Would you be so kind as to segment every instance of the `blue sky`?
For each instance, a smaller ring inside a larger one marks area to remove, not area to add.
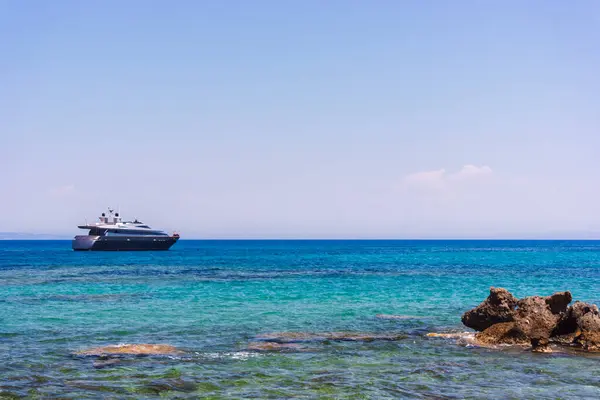
[[[62,1],[0,1],[0,207],[0,231],[77,234],[76,224],[95,217],[108,206],[119,207],[124,217],[137,217],[155,227],[178,230],[186,237],[477,237],[600,230],[600,156],[600,3],[595,1],[372,1]]]

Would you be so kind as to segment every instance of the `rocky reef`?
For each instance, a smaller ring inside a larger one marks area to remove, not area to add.
[[[586,351],[600,351],[600,312],[596,305],[577,301],[571,305],[572,295],[569,291],[555,293],[549,296],[532,296],[518,299],[505,289],[491,287],[489,297],[475,308],[464,313],[462,317],[462,324],[479,332],[475,336],[475,340],[483,345],[516,345],[531,346],[532,351],[539,352],[550,352],[553,344],[572,347]]]
[[[117,345],[112,345],[84,350],[76,352],[75,355],[90,356],[126,355],[169,355],[182,354],[183,352],[174,346],[163,344],[121,344]]]
[[[257,339],[269,342],[278,343],[314,342],[333,341],[367,342],[378,341],[395,341],[404,339],[408,336],[400,333],[377,333],[355,332],[323,332],[319,333],[303,332],[274,332],[257,336]]]
[[[365,343],[377,341],[399,341],[408,337],[404,334],[392,332],[384,333],[354,332],[272,332],[255,336],[254,341],[250,342],[246,348],[247,351],[268,352],[315,352],[319,351],[321,345],[332,342],[361,342]]]

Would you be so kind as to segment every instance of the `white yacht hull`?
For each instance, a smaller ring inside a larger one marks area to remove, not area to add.
[[[176,236],[102,236],[83,235],[76,236],[72,242],[72,246],[73,250],[94,251],[117,251],[162,250],[168,250],[180,238]]]

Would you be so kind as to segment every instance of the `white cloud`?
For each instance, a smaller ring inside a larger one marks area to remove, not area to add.
[[[428,171],[424,171],[411,174],[405,177],[405,181],[409,183],[430,183],[442,181],[446,175],[446,169],[440,169],[438,170]]]
[[[490,167],[485,165],[479,166],[468,164],[462,167],[459,171],[453,173],[449,173],[443,168],[438,170],[424,171],[414,173],[407,175],[404,179],[404,183],[410,186],[414,186],[434,188],[443,188],[448,186],[451,182],[472,180],[484,177],[490,176],[493,172]]]
[[[449,176],[450,179],[469,179],[483,176],[487,176],[493,173],[492,169],[488,166],[484,165],[485,166],[477,166],[469,164],[463,166],[461,170]]]

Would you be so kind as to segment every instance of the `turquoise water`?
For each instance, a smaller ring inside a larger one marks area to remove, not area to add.
[[[308,398],[384,399],[389,398],[562,398],[600,398],[600,355],[537,354],[466,347],[453,340],[425,337],[428,332],[465,331],[460,322],[461,314],[487,297],[490,286],[506,287],[519,297],[571,289],[574,298],[600,304],[600,242],[468,241],[180,241],[169,252],[112,253],[71,251],[69,241],[0,241],[0,398]],[[259,352],[246,349],[259,335],[282,331],[303,332],[347,332],[403,335],[403,340],[358,342],[342,341],[310,342],[303,351]],[[79,350],[119,343],[162,343],[180,347],[186,353],[174,356],[122,357],[118,363],[99,369],[97,358],[74,355]],[[379,319],[376,314],[411,316],[405,319]]]

